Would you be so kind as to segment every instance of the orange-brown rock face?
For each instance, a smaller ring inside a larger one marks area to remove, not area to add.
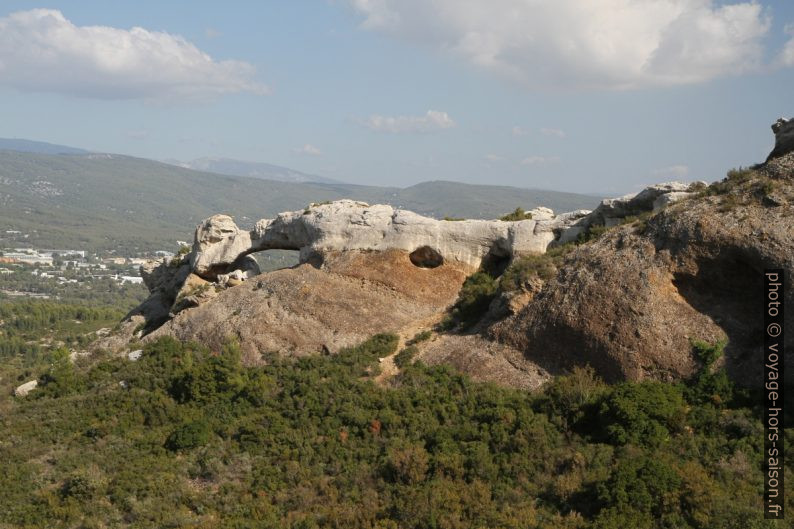
[[[327,351],[334,352],[343,347],[353,345],[381,332],[397,332],[415,322],[441,312],[453,302],[469,270],[447,264],[434,268],[420,268],[411,263],[407,252],[395,250],[384,252],[348,252],[327,256],[320,270],[307,264],[260,275],[240,285],[222,291],[216,297],[197,307],[182,312],[146,338],[168,335],[185,340],[196,340],[218,349],[229,337],[238,339],[249,358],[255,360],[259,353],[276,352],[301,355]]]
[[[711,196],[697,197],[668,208],[646,221],[613,229],[596,242],[580,247],[571,254],[560,272],[520,313],[494,325],[490,331],[492,337],[523,350],[527,357],[553,370],[589,363],[608,380],[653,378],[672,379],[688,376],[696,366],[691,354],[691,340],[727,341],[726,366],[737,381],[755,382],[762,371],[763,273],[766,268],[784,268],[786,283],[791,286],[794,272],[794,176],[783,159],[775,166],[733,180]],[[787,313],[787,326],[794,328],[793,310]],[[788,288],[786,301],[794,302],[794,289]]]

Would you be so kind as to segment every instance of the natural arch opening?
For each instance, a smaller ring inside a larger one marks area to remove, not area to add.
[[[444,261],[443,256],[435,249],[429,246],[422,246],[413,251],[409,256],[412,263],[416,266],[422,268],[436,268],[442,265]]]
[[[290,268],[299,264],[299,252],[290,250],[266,250],[249,254],[256,259],[260,269],[263,273],[285,268]]]

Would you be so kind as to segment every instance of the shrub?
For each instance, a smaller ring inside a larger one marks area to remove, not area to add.
[[[500,280],[500,287],[502,291],[509,292],[522,288],[530,279],[537,277],[545,281],[549,280],[556,276],[558,270],[567,255],[575,248],[574,244],[570,243],[549,248],[544,254],[531,254],[522,256],[514,260],[505,271]]]
[[[577,244],[584,244],[598,239],[606,233],[610,228],[606,226],[600,225],[590,225],[584,232],[580,233],[577,239]]]
[[[526,255],[514,260],[504,273],[500,281],[500,287],[502,291],[509,292],[517,290],[523,287],[532,278],[537,277],[545,281],[555,277],[557,270],[553,258],[547,257],[546,253],[534,255]]]
[[[429,340],[432,336],[432,331],[426,330],[416,334],[412,339],[408,340],[407,344],[410,345],[414,345],[414,344]]]
[[[716,195],[725,195],[729,193],[737,187],[753,178],[757,174],[752,168],[745,168],[739,167],[728,171],[725,179],[719,182],[715,182],[700,193],[705,196]]]
[[[57,397],[63,396],[81,391],[85,386],[85,381],[84,377],[77,373],[70,359],[70,353],[68,349],[63,348],[59,348],[52,351],[51,356],[51,365],[47,373],[42,376],[40,380],[41,391],[37,391],[36,395],[40,397],[46,396]]]
[[[203,403],[218,399],[230,399],[236,396],[246,385],[246,376],[240,362],[241,353],[238,345],[234,343],[228,343],[221,354],[211,356],[190,368],[184,370],[183,374],[174,380],[171,387],[171,393],[174,398],[181,402],[193,401]]]
[[[713,370],[714,363],[724,354],[724,341],[713,344],[700,341],[692,341],[693,353],[701,365],[699,370],[688,382],[685,394],[687,401],[693,404],[711,403],[717,406],[725,405],[733,399],[734,393],[734,386],[724,369]]]
[[[755,175],[755,171],[750,168],[741,167],[731,169],[727,172],[726,179],[729,182],[735,184],[739,183],[743,183],[751,179]]]
[[[493,276],[486,272],[482,271],[478,271],[467,278],[462,287],[457,300],[452,309],[452,315],[454,319],[465,327],[471,326],[479,320],[488,309],[491,302],[498,292],[498,282]]]
[[[681,479],[673,468],[652,455],[622,458],[608,480],[597,485],[598,496],[602,505],[615,508],[605,512],[599,518],[603,520],[607,517],[621,519],[628,515],[629,519],[642,520],[640,513],[649,514],[658,520],[677,507],[677,501],[670,501],[681,483]],[[610,527],[602,523],[601,527]]]
[[[171,433],[165,443],[165,447],[173,451],[186,450],[196,448],[204,445],[209,442],[211,432],[208,423],[202,419],[184,424]]]
[[[73,475],[66,479],[60,490],[61,497],[66,498],[73,498],[79,501],[83,501],[88,500],[96,494],[98,487],[94,480],[88,476],[81,473]]]
[[[547,398],[546,411],[553,418],[562,418],[564,426],[572,425],[580,421],[589,409],[595,405],[607,390],[606,384],[595,374],[595,370],[591,366],[582,367],[576,366],[569,375],[556,378],[544,388],[544,394]]]
[[[409,485],[419,483],[425,480],[429,465],[429,457],[427,452],[423,447],[414,445],[407,445],[407,446],[392,449],[389,454],[388,465],[389,474],[394,481]]]
[[[358,346],[342,349],[335,358],[335,363],[348,368],[355,375],[364,375],[368,374],[367,369],[379,358],[389,356],[395,352],[397,348],[399,340],[397,335],[385,333],[375,335]]]
[[[598,419],[602,434],[611,444],[622,445],[629,443],[642,446],[657,446],[669,439],[671,431],[678,429],[681,425],[684,417],[684,403],[681,390],[677,387],[659,382],[652,381],[636,383],[629,382],[618,385],[602,400],[598,415]]]
[[[514,211],[499,218],[499,220],[504,221],[517,221],[528,220],[532,219],[532,214],[524,211],[521,207],[517,207]]]
[[[398,368],[403,368],[410,364],[415,355],[418,353],[418,349],[415,345],[411,345],[401,350],[395,357],[394,361]]]

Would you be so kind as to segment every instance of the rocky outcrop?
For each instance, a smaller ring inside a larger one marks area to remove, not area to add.
[[[687,194],[690,186],[671,182],[652,187],[638,194],[605,201],[593,212],[582,210],[556,215],[550,209],[541,207],[530,210],[524,219],[513,221],[491,220],[437,220],[386,205],[369,205],[359,201],[345,200],[311,205],[303,210],[281,213],[273,219],[259,220],[251,231],[240,229],[229,215],[214,215],[197,226],[191,252],[174,258],[149,262],[141,267],[141,274],[152,295],[129,316],[127,321],[136,320],[134,327],[148,333],[185,310],[194,309],[212,299],[224,288],[237,286],[261,273],[252,253],[269,250],[298,250],[301,262],[326,270],[328,257],[353,252],[401,252],[407,256],[407,262],[420,269],[432,269],[446,265],[469,274],[481,267],[500,273],[516,256],[545,252],[550,245],[574,240],[592,225],[618,222],[620,218],[657,208]],[[528,301],[525,297],[514,300],[513,306]]]
[[[626,195],[622,197],[603,200],[587,219],[590,224],[599,225],[610,227],[620,224],[627,217],[636,216],[648,212],[659,210],[666,206],[686,198],[692,195],[693,184],[687,184],[679,182],[668,182],[648,187],[638,193]]]
[[[541,252],[563,231],[585,214],[555,216],[546,207],[533,210],[539,217],[514,222],[479,220],[450,221],[433,219],[387,205],[372,205],[350,200],[340,200],[322,204],[313,204],[305,210],[281,213],[276,218],[259,220],[251,232],[239,229],[228,215],[216,215],[206,220],[197,228],[194,248],[190,258],[193,272],[207,279],[216,279],[219,271],[235,268],[239,259],[254,252],[277,249],[299,251],[301,262],[321,262],[326,253],[360,250],[373,251],[399,250],[417,254],[417,261],[439,264],[444,260],[477,270],[486,259],[509,259],[520,253]]]
[[[518,255],[544,252],[552,242],[574,239],[582,230],[591,225],[614,225],[626,217],[661,208],[689,196],[691,185],[674,182],[650,187],[639,193],[605,201],[593,212],[583,210],[555,215],[548,207],[529,210],[527,219],[515,221],[487,220],[437,220],[386,205],[371,205],[361,202],[346,200],[310,205],[306,210],[280,213],[275,219],[261,219],[251,231],[240,230],[228,215],[214,215],[197,227],[193,249],[189,257],[192,272],[208,280],[216,280],[221,276],[236,273],[239,280],[258,274],[256,267],[246,268],[246,256],[252,253],[274,249],[299,251],[301,262],[320,263],[328,252],[401,250],[413,254],[412,260],[417,266],[430,267],[450,262],[475,270],[494,260],[510,260]]]
[[[586,244],[558,248],[545,268],[532,268],[538,277],[521,278],[517,289],[504,292],[493,301],[489,317],[480,321],[468,335],[444,334],[421,348],[420,357],[424,362],[452,364],[478,378],[529,388],[576,365],[590,364],[607,380],[687,377],[697,367],[691,353],[691,340],[727,341],[725,364],[737,380],[756,381],[760,371],[760,323],[754,296],[761,291],[762,271],[768,267],[784,268],[788,285],[794,280],[794,191],[794,152],[786,153],[788,122],[778,123],[776,151],[768,162],[714,184],[661,183],[631,195],[603,201],[595,210],[557,214],[543,207],[529,211],[531,218],[513,221],[482,220],[444,221],[389,207],[346,200],[320,204],[260,221],[250,230],[240,229],[228,215],[215,215],[198,225],[192,250],[180,258],[148,264],[141,271],[152,296],[121,325],[125,333],[134,330],[144,341],[167,335],[220,348],[230,337],[239,340],[250,362],[269,351],[293,354],[332,352],[379,332],[415,333],[419,322],[439,319],[456,298],[465,277],[480,267],[499,273],[512,259],[577,240]],[[300,266],[259,275],[251,254],[272,249],[298,250]]]
[[[794,151],[794,119],[779,118],[772,126],[772,130],[775,135],[775,145],[767,159],[767,163],[773,159],[781,157]]]
[[[792,162],[794,152],[776,160],[776,180],[768,179],[764,166],[716,184],[685,204],[665,208],[645,221],[616,227],[594,242],[579,247],[571,253],[555,278],[548,282],[520,312],[490,327],[490,336],[525,353],[527,357],[553,372],[561,372],[575,365],[590,364],[608,380],[656,378],[679,379],[690,375],[697,366],[691,352],[691,340],[727,341],[725,364],[735,380],[754,385],[761,377],[763,315],[760,309],[765,268],[783,268],[788,285],[794,278],[794,170],[785,174],[778,168]],[[786,300],[794,303],[794,290],[788,289]],[[789,313],[786,326],[794,326],[794,318]]]
[[[218,350],[230,338],[238,340],[249,362],[255,363],[265,351],[296,355],[337,351],[343,347],[354,345],[379,332],[399,332],[419,320],[440,313],[456,299],[459,290],[469,271],[450,262],[434,268],[421,268],[414,265],[405,251],[368,252],[356,251],[327,253],[321,269],[308,264],[263,274],[240,285],[222,290],[211,301],[181,312],[143,339],[148,340],[167,335],[186,340],[196,340]]]

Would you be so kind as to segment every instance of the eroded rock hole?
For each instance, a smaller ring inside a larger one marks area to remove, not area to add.
[[[435,268],[441,266],[444,261],[443,256],[435,249],[429,246],[423,246],[413,251],[409,256],[410,260],[415,266],[423,268]]]
[[[510,264],[511,258],[509,255],[503,255],[492,251],[484,257],[481,263],[481,269],[490,275],[495,278],[501,276]]]
[[[299,252],[290,250],[267,250],[251,254],[256,260],[260,269],[263,273],[285,268],[290,268],[299,264]]]

